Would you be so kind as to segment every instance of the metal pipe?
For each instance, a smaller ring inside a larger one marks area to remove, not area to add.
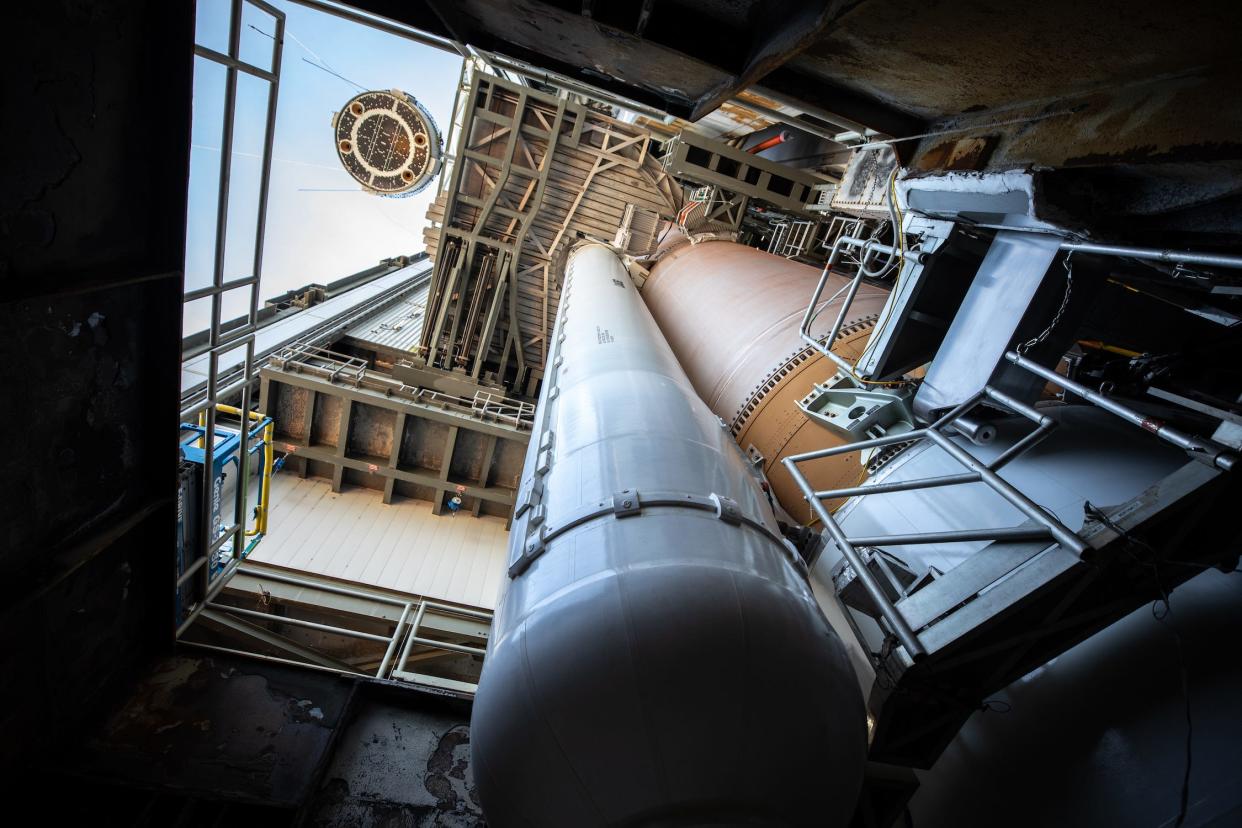
[[[207,606],[220,611],[253,618],[312,629],[344,636],[385,643],[390,642],[390,637],[363,632],[310,621],[282,616],[275,616],[271,614],[227,605],[208,603]]]
[[[1166,424],[1162,421],[1148,417],[1126,406],[1088,388],[1011,350],[1004,355],[1007,360],[1054,384],[1135,425],[1154,434],[1161,439],[1188,452],[1194,457],[1225,471],[1233,471],[1238,460],[1238,456],[1223,446],[1208,439],[1189,434]]]
[[[983,481],[1029,518],[1047,527],[1059,544],[1081,557],[1088,547],[1084,541],[1071,530],[973,456],[934,428],[928,428],[925,435],[947,453],[971,470],[979,473]]]
[[[250,577],[267,579],[272,581],[310,588],[329,593],[375,601],[400,606],[406,605],[407,601],[357,590],[325,584],[321,584],[297,577],[274,572],[265,572],[253,571],[249,565],[242,567],[242,573]]]
[[[1031,420],[1039,425],[1055,425],[1055,421],[1032,406],[1011,396],[991,386],[985,386],[983,390],[986,396],[1015,412]]]
[[[1147,248],[1067,241],[1062,243],[1060,249],[1069,252],[1078,252],[1113,256],[1171,263],[1195,264],[1227,268],[1242,269],[1242,256]]]
[[[493,615],[489,613],[466,609],[431,601],[424,600],[422,603],[427,609],[447,614],[452,614],[477,620],[486,621],[490,623],[493,619]]]
[[[926,650],[904,617],[887,596],[855,548],[846,537],[843,531],[816,496],[809,483],[796,467],[794,457],[784,459],[783,463],[839,549],[850,564],[856,575],[901,644],[913,660],[919,660],[926,656]]]
[[[206,587],[206,593],[204,598],[183,622],[176,629],[174,637],[179,639],[194,622],[205,607],[209,605],[214,598],[223,588],[240,565],[242,559],[234,558],[229,561],[215,580],[211,578],[211,567],[207,566],[203,568]]]
[[[362,14],[349,8],[316,0],[292,0],[297,4],[388,33],[448,52],[458,54],[464,57],[469,57],[469,53],[463,45],[446,38],[442,38],[399,24],[388,19]]]
[[[1018,456],[1037,445],[1049,436],[1056,426],[1055,421],[1051,421],[1046,424],[1042,423],[1033,431],[1016,442],[986,465],[993,471],[998,471]]]
[[[259,660],[317,670],[340,675],[355,675],[371,678],[368,674],[357,671],[347,671],[322,665],[290,659],[218,646],[194,641],[179,641],[177,644]]]
[[[267,532],[270,503],[271,480],[274,463],[274,422],[269,422],[264,429],[264,466],[259,518],[258,519],[258,531],[261,535]]]
[[[187,568],[183,572],[177,580],[176,584],[177,588],[182,587],[194,574],[200,568],[205,565],[208,559],[205,557],[199,557]]]
[[[832,347],[843,326],[851,304],[861,284],[864,273],[860,269],[850,284],[831,331],[823,344],[810,334],[810,325],[817,314],[816,307],[827,283],[833,266],[837,263],[844,245],[861,247],[865,253],[872,248],[898,256],[898,249],[890,245],[883,245],[871,239],[863,239],[842,235],[835,241],[799,328],[799,335],[803,340],[835,362],[853,376],[853,366],[846,360],[832,351]]]
[[[410,634],[403,647],[399,659],[395,668],[396,671],[404,671],[413,643],[426,612],[426,602],[420,602],[419,606],[414,619],[410,626]]]
[[[960,434],[970,440],[974,444],[982,446],[991,443],[996,435],[996,427],[991,423],[963,415],[954,420],[952,427]]]
[[[900,434],[888,435],[882,437],[840,445],[787,457],[787,461],[801,462],[872,448],[880,447],[919,439],[925,435],[927,429],[921,429],[910,432],[905,432]]]
[[[846,497],[861,496],[920,489],[925,489],[977,482],[981,479],[977,473],[970,472],[959,474],[890,483],[867,485],[814,492],[816,497],[825,500],[832,500]]]
[[[233,502],[233,526],[231,530],[233,541],[231,558],[239,563],[246,553],[246,531],[247,491],[249,483],[249,468],[250,454],[249,449],[250,435],[247,421],[243,418],[238,436],[238,450],[235,458],[238,473]],[[252,332],[246,342],[244,364],[244,375],[247,379],[253,376],[254,336]],[[249,412],[250,408],[251,383],[247,382],[241,393],[241,410]],[[251,291],[252,298],[256,295],[252,286]],[[250,321],[253,329],[253,316]]]
[[[1014,527],[986,529],[946,531],[897,535],[850,538],[849,541],[856,546],[870,546],[874,547],[962,542],[984,540],[1023,540],[1052,539],[1051,531],[1045,527]]]
[[[788,131],[782,131],[777,134],[770,137],[764,140],[747,150],[748,154],[758,154],[766,150],[780,145],[790,140],[792,136]]]
[[[485,648],[475,647],[449,642],[445,642],[416,636],[412,636],[409,640],[414,643],[439,649],[473,655],[484,656],[486,652]]]
[[[411,608],[412,604],[407,602],[396,624],[394,631],[376,674],[376,678],[383,678],[397,647],[403,629]]]
[[[971,409],[981,401],[985,395],[984,391],[980,390],[944,414],[927,428],[930,430],[944,428]]]

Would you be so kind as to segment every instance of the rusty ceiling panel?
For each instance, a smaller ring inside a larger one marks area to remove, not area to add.
[[[1242,20],[1242,5],[1230,0],[1217,0],[1177,5],[1106,0],[1092,3],[1064,0],[1020,4],[999,0],[952,0],[935,4],[919,0],[855,3],[817,43],[790,61],[787,68],[824,83],[841,84],[919,118],[933,119],[964,112],[1001,109],[1020,103],[1058,99],[1235,60]]]
[[[655,106],[695,122],[814,42],[848,3],[843,0],[733,0],[723,3],[694,0],[643,2],[636,0],[608,4],[533,0],[426,0],[404,3],[393,0],[360,0],[358,7],[482,49],[530,62],[644,104]]]

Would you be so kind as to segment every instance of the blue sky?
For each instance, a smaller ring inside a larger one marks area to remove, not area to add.
[[[434,116],[443,134],[447,129],[462,58],[294,4],[272,0],[287,15],[259,300],[311,282],[327,282],[374,265],[382,258],[421,251],[426,210],[436,190],[436,183],[415,196],[400,200],[365,194],[337,161],[331,125],[332,114],[361,89],[402,89],[417,98]],[[186,261],[186,290],[204,286],[211,282],[225,81],[224,68],[196,56]],[[239,73],[225,260],[225,281],[250,275],[262,145],[268,90],[266,81]],[[244,3],[241,57],[266,69],[270,65],[272,18]],[[229,0],[198,0],[197,42],[226,53]],[[206,327],[210,312],[209,299],[187,305],[183,327],[186,333]],[[222,315],[225,320],[246,312],[247,290],[226,293]],[[320,66],[349,79],[343,81]]]

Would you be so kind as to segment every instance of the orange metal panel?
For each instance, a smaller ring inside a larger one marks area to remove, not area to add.
[[[821,271],[813,267],[728,241],[706,241],[667,250],[653,268],[642,292],[648,306],[691,381],[708,405],[728,423],[742,448],[753,447],[764,456],[764,467],[778,501],[796,520],[809,520],[808,508],[780,462],[787,455],[841,443],[832,433],[806,419],[796,404],[818,382],[828,380],[836,367],[800,339],[798,328]],[[862,352],[875,319],[889,295],[883,288],[865,285],[858,292],[834,350],[852,360]],[[857,453],[818,461],[803,467],[816,489],[850,485],[863,474]],[[811,333],[823,337],[829,332],[839,310],[841,300],[827,301],[848,279],[832,274]]]

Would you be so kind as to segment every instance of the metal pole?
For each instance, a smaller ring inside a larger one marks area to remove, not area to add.
[[[1121,418],[1154,434],[1161,439],[1186,451],[1196,458],[1225,471],[1233,471],[1239,457],[1224,447],[1210,440],[1186,433],[1159,420],[1150,418],[1106,396],[1092,390],[1011,350],[1004,355],[1006,359],[1040,377],[1061,386],[1068,391]]]
[[[367,674],[354,671],[346,671],[322,665],[240,650],[212,645],[194,641],[180,641],[179,644],[232,655],[289,665],[342,675],[356,675],[371,678]]]
[[[333,594],[363,599],[400,606],[407,605],[408,601],[332,585],[322,584],[292,576],[273,572],[260,572],[252,570],[251,564],[243,566],[240,570],[241,574],[258,579],[263,579],[317,590]]]
[[[825,500],[831,500],[859,495],[871,495],[919,489],[925,489],[970,483],[980,481],[980,476],[972,472],[913,480],[836,489],[815,492],[816,497]]]
[[[410,626],[410,634],[403,648],[395,670],[399,672],[404,672],[406,664],[420,625],[425,614],[426,608],[426,602],[420,602],[418,610],[414,619]]]
[[[211,608],[222,612],[295,626],[361,639],[386,643],[390,641],[390,637],[348,629],[310,621],[282,616],[275,616],[271,614],[227,605],[209,604]]]
[[[926,650],[903,616],[884,592],[854,547],[845,536],[843,531],[816,496],[809,483],[797,468],[793,456],[782,461],[801,491],[844,556],[849,562],[859,580],[911,658],[916,661],[926,656]]]
[[[986,540],[1004,540],[1008,541],[1023,540],[1052,539],[1050,529],[1043,527],[1019,526],[1021,527],[946,531],[900,535],[876,536],[850,538],[849,542],[857,546],[870,547],[947,543]]]
[[[844,444],[824,449],[789,456],[786,460],[801,462],[872,448],[885,446],[901,442],[913,441],[925,436],[927,429],[920,429],[914,431],[861,441]]]
[[[1242,256],[1158,249],[1066,241],[1059,248],[1069,252],[1079,252],[1172,263],[1195,264],[1228,268],[1242,269]]]
[[[384,18],[368,16],[349,8],[315,0],[293,0],[295,3],[344,19],[445,51],[460,54],[463,58],[469,57],[469,53],[463,45],[447,39],[438,37],[394,22]]]
[[[443,613],[454,614],[479,620],[490,621],[493,619],[493,615],[489,613],[469,610],[431,601],[424,601],[423,603],[426,608],[432,610],[437,610]]]
[[[376,678],[383,678],[397,647],[404,626],[412,605],[411,603],[406,603],[398,620],[393,634],[376,674]]]
[[[998,456],[988,463],[988,468],[994,471],[998,471],[1018,456],[1043,441],[1052,431],[1055,427],[1055,421],[1047,424],[1041,424],[1033,431],[1012,445]]]
[[[972,471],[978,473],[984,482],[1029,518],[1046,527],[1061,545],[1081,557],[1088,547],[1082,539],[1067,527],[973,456],[934,428],[928,428],[925,435],[938,446]]]
[[[837,262],[844,246],[862,247],[864,254],[870,251],[887,252],[891,255],[899,255],[896,247],[879,243],[874,240],[865,240],[850,236],[842,235],[835,242],[799,328],[800,337],[817,350],[827,356],[853,376],[853,367],[849,362],[832,351],[832,346],[840,332],[849,309],[861,284],[864,274],[860,268],[849,285],[830,334],[823,345],[810,334],[810,324],[819,315],[816,307],[825,288],[832,268]]]
[[[434,648],[467,654],[480,656],[485,655],[486,651],[484,648],[473,647],[459,644],[412,636],[410,640],[411,642],[420,644]]]

